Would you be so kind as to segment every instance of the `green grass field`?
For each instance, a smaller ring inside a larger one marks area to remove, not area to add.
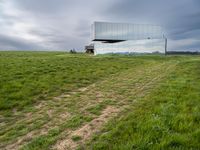
[[[200,56],[161,56],[157,55],[141,56],[105,55],[99,56],[91,56],[84,54],[71,54],[63,52],[0,52],[0,149],[23,149],[28,150],[51,149],[119,149],[121,150],[128,149],[200,149]]]

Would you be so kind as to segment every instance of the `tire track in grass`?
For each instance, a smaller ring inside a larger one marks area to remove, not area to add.
[[[54,100],[49,104],[42,104],[45,102],[43,102],[40,104],[35,106],[38,110],[34,116],[33,118],[31,114],[26,115],[26,117],[12,125],[7,127],[4,131],[6,134],[6,131],[9,131],[16,128],[16,124],[23,123],[25,123],[22,121],[26,121],[27,125],[31,127],[32,122],[33,122],[39,119],[43,119],[43,115],[47,115],[46,114],[51,118],[49,122],[44,122],[40,128],[35,128],[29,131],[27,134],[21,135],[8,142],[6,141],[5,143],[3,142],[0,143],[0,148],[11,149],[17,149],[25,142],[29,141],[34,138],[44,134],[47,134],[49,130],[56,127],[61,125],[62,123],[68,119],[68,121],[71,117],[71,114],[64,109],[64,110],[55,115],[54,116],[53,111],[55,114],[56,110],[58,110],[62,109],[65,102],[67,103],[69,101],[70,97],[74,97],[77,94],[83,93],[87,90],[94,88],[95,84],[91,84],[91,85],[79,89],[73,92],[71,92],[67,94],[63,94],[54,98]],[[54,108],[49,110],[48,107],[48,105],[54,105],[55,103],[55,107]],[[0,136],[0,140],[2,137],[4,136]],[[56,123],[56,125],[53,124]]]
[[[8,150],[12,149],[16,149],[20,148],[22,144],[31,140],[36,137],[40,136],[41,135],[47,134],[49,130],[51,130],[53,128],[59,127],[63,122],[68,120],[73,117],[69,112],[65,112],[65,110],[61,111],[58,115],[48,114],[53,111],[52,110],[48,110],[47,113],[52,119],[41,127],[41,128],[34,130],[33,130],[29,132],[23,136],[20,136],[13,141],[10,142],[12,143],[7,143],[7,146],[4,148]],[[61,100],[62,101],[65,101],[65,99],[71,97],[76,94],[80,92],[86,92],[84,91],[89,90],[95,86],[95,84],[90,85],[90,86],[78,89],[76,92],[72,92],[72,95],[67,94],[67,97],[66,94],[63,94],[57,97],[55,97],[53,98],[57,100],[56,101],[55,103],[61,103],[60,105],[62,105]],[[4,145],[0,145],[0,149],[2,147],[3,149]],[[59,107],[55,109],[60,109],[60,107]]]
[[[76,110],[77,111],[81,110],[84,113],[88,113],[87,108],[88,107],[94,105],[94,98],[96,103],[97,104],[105,100],[109,95],[109,91],[111,90],[106,91],[102,91],[102,86],[107,85],[109,89],[110,88],[112,89],[113,86],[121,86],[116,83],[121,81],[123,83],[121,87],[121,89],[126,89],[127,87],[127,80],[131,80],[132,82],[132,78],[135,78],[135,82],[139,81],[138,80],[138,76],[143,75],[145,71],[147,74],[152,73],[156,70],[159,70],[162,65],[167,66],[169,65],[167,64],[160,64],[158,65],[152,66],[152,65],[143,68],[135,73],[131,72],[136,70],[132,69],[131,71],[127,69],[127,72],[122,73],[118,76],[114,76],[104,81],[99,82],[98,85],[93,85],[89,86],[86,88],[80,89],[80,92],[74,93],[74,94],[70,96],[66,95],[62,95],[58,97],[55,98],[58,100],[52,103],[54,106],[54,103],[59,103],[58,106],[63,106],[63,104],[74,100],[71,98],[75,98],[77,103],[74,103]],[[18,149],[25,144],[31,142],[32,139],[48,133],[49,129],[53,128],[54,127],[50,125],[49,127],[50,128],[46,129],[43,127],[40,129],[36,129],[31,132],[33,133],[30,132],[24,136],[21,136],[16,139],[19,139],[6,145],[7,150],[8,149]],[[101,93],[101,97],[96,102],[96,97],[94,94],[97,90],[103,92]],[[119,93],[114,92],[113,97],[110,97],[114,99],[117,98],[121,96]],[[66,121],[66,118],[64,121],[62,118],[60,124],[55,127],[59,127],[62,123]],[[133,88],[138,89],[137,85],[133,85]],[[138,86],[144,86],[143,84],[139,83]],[[65,109],[64,109],[58,114],[62,114]],[[123,78],[127,76],[130,79],[125,79]],[[144,80],[143,83],[150,82],[145,80]],[[57,109],[63,108],[61,107],[54,107]],[[49,124],[54,121],[50,120]],[[77,96],[77,94],[79,95],[80,93],[81,97]],[[82,98],[83,101],[80,101],[80,98]],[[48,123],[43,125],[48,125]],[[121,102],[123,101],[119,101],[119,103]],[[56,115],[53,117],[56,117],[57,113]],[[31,139],[30,137],[31,134]],[[91,136],[86,136],[89,137]]]
[[[23,144],[24,143],[31,141],[32,139],[41,135],[47,134],[50,129],[55,128],[62,124],[62,123],[59,119],[55,119],[58,120],[57,124],[53,124],[55,123],[53,122],[52,121],[45,124],[39,129],[33,130],[29,132],[23,136],[20,136],[18,137],[13,141],[5,147],[3,147],[7,150],[15,149],[19,149]],[[63,120],[63,119],[66,120],[69,118],[70,118],[70,114],[66,113],[62,115],[60,119]],[[4,146],[0,146],[0,148],[2,147]]]
[[[63,150],[70,149],[68,150],[75,149],[81,145],[83,146],[85,142],[89,140],[92,136],[94,134],[100,130],[104,124],[105,124],[112,118],[117,116],[117,114],[127,107],[129,106],[125,103],[124,105],[120,105],[120,109],[115,107],[111,107],[109,106],[105,109],[103,110],[101,115],[97,118],[88,123],[87,123],[83,126],[73,131],[71,131],[67,130],[67,137],[57,142],[52,148],[55,149],[59,150]],[[166,76],[166,72],[169,71],[168,73],[170,72],[169,70],[174,68],[176,66],[174,65],[167,67],[165,71],[166,71],[159,75],[154,77],[154,78],[145,84],[141,86],[138,86],[135,90],[135,94],[137,97],[141,97],[146,94],[145,93],[145,92],[141,94],[141,91],[145,90],[143,89],[147,89],[152,85],[153,85],[163,78],[164,77]],[[111,111],[109,110],[110,108],[111,110]]]
[[[85,142],[88,139],[96,132],[100,129],[103,124],[107,123],[108,120],[117,115],[117,113],[121,110],[114,107],[109,106],[105,109],[104,109],[101,115],[94,119],[90,122],[86,124],[82,127],[76,130],[71,132],[71,134],[69,134],[67,139],[60,141],[53,147],[53,149],[62,150],[71,149],[75,149],[78,145],[78,143],[74,141],[75,140],[75,138],[81,138],[81,143]],[[73,137],[74,139],[73,141]]]
[[[47,114],[51,119],[49,122],[45,123],[38,129],[34,129],[29,132],[26,134],[18,137],[14,139],[14,140],[7,143],[5,143],[1,142],[0,147],[0,148],[4,148],[9,150],[12,149],[18,149],[19,146],[23,144],[22,143],[29,141],[35,137],[38,136],[45,134],[47,134],[50,129],[55,128],[63,123],[63,121],[71,118],[71,114],[64,109],[64,110],[56,114],[52,114],[54,113],[58,110],[60,111],[62,104],[63,106],[63,101],[68,101],[69,98],[80,92],[84,92],[86,90],[94,87],[94,84],[90,85],[90,86],[78,89],[76,92],[72,92],[72,94],[71,95],[67,94],[63,94],[57,97],[54,97],[55,102],[51,103],[51,105],[55,103],[59,103],[60,106],[54,107],[55,108],[49,110],[49,109],[44,107],[48,105],[41,105],[45,108],[41,111],[38,111],[36,115],[39,114],[41,115],[42,113],[45,115]],[[29,117],[22,120],[26,120],[28,123],[31,119],[33,122],[38,119],[43,119],[39,117],[31,118],[31,115],[29,115],[27,116]],[[8,132],[11,128],[11,131],[14,127],[15,129],[16,124],[13,124],[13,126],[9,126],[7,129]],[[39,108],[38,105],[36,106],[38,110],[41,109],[41,106]],[[20,122],[15,122],[18,123],[23,123],[21,119]],[[0,137],[1,139],[1,135]],[[53,110],[54,109],[56,110]]]

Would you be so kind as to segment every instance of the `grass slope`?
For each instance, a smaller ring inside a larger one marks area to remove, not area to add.
[[[194,149],[200,149],[200,83],[200,60],[189,60],[180,63],[177,67],[176,71],[174,72],[160,84],[159,88],[157,88],[149,95],[138,101],[130,108],[128,112],[124,113],[120,119],[114,120],[107,125],[100,135],[94,137],[94,138],[87,148],[98,149],[123,150],[138,149],[175,149],[179,150]]]
[[[116,55],[90,56],[82,54],[72,54],[57,52],[0,52],[0,149],[24,149],[31,150],[55,148],[59,142],[71,139],[74,143],[85,149],[93,147],[95,149],[134,149],[167,148],[181,149],[188,143],[186,148],[199,149],[199,131],[198,127],[199,123],[199,79],[199,58],[194,56],[175,56],[171,57],[159,56],[121,56]],[[90,142],[88,147],[84,147],[84,141],[89,141],[82,136],[69,134],[77,131],[86,125],[89,125],[94,119],[99,117],[109,106],[121,112],[117,120],[113,120]],[[121,111],[125,108],[126,111]]]
[[[62,93],[72,91],[81,87],[85,87],[85,86],[95,82],[112,74],[116,73],[134,66],[139,64],[136,60],[115,58],[109,57],[92,57],[82,54],[72,55],[67,53],[55,52],[0,52],[0,110],[21,109],[25,107],[41,100],[49,99],[53,97]],[[142,63],[142,60],[139,62]]]

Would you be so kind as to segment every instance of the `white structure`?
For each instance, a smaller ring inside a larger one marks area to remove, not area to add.
[[[155,53],[153,52],[160,53],[165,53],[166,49],[166,46],[167,42],[163,34],[162,28],[160,26],[152,25],[127,24],[125,23],[113,23],[99,22],[95,22],[92,26],[92,43],[94,46],[94,54],[119,53]]]

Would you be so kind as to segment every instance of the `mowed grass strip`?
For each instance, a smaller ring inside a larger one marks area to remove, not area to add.
[[[195,150],[200,149],[200,102],[200,59],[189,60],[187,61],[180,62],[175,71],[160,84],[159,88],[157,88],[147,96],[135,102],[133,106],[118,119],[113,120],[108,124],[105,127],[98,135],[94,136],[93,140],[89,143],[85,149],[91,149],[96,150],[101,149],[119,150],[142,149],[175,149],[180,150],[193,149]]]

